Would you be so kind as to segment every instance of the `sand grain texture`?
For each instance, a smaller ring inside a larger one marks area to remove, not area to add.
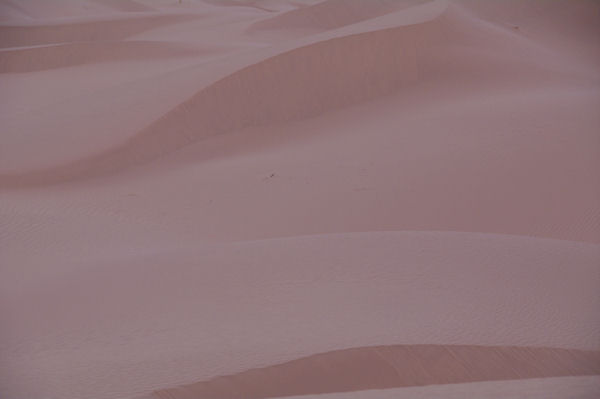
[[[600,385],[600,4],[591,0],[281,0],[52,0],[0,0],[0,398],[116,399],[259,398],[597,398]]]

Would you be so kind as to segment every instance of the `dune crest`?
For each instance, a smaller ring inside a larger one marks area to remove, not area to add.
[[[130,36],[158,27],[198,18],[194,15],[159,15],[148,15],[132,17],[125,16],[115,19],[90,18],[86,21],[78,22],[61,22],[54,24],[4,25],[0,25],[0,48],[6,48],[77,42],[86,42],[116,40],[122,40]]]
[[[135,1],[136,0],[92,0],[92,1],[101,5],[107,6],[115,10],[128,12],[129,11],[133,12],[148,11],[152,11],[153,8]]]
[[[399,9],[425,3],[430,0],[375,0],[367,2],[359,0],[326,0],[316,4],[290,11],[256,23],[249,28],[250,32],[269,30],[308,29],[318,31],[333,29],[383,15]]]
[[[459,12],[444,13],[446,2],[437,0],[397,12],[399,16],[416,14],[417,23],[402,23],[397,28],[373,29],[369,24],[328,36],[309,39],[309,44],[276,54],[238,70],[199,91],[196,95],[164,115],[127,141],[99,154],[42,171],[0,175],[0,180],[9,185],[17,181],[21,184],[51,183],[80,178],[99,176],[151,161],[204,138],[253,126],[262,126],[302,119],[397,92],[408,85],[441,77],[445,80],[458,79],[489,66],[492,74],[511,76],[512,60],[503,67],[493,65],[500,59],[492,57],[457,62],[444,71],[440,71],[440,60],[431,56],[440,49],[465,39],[468,23]],[[491,35],[473,24],[471,34]],[[532,65],[531,74],[544,74],[543,67]]]
[[[503,346],[539,346],[597,352],[600,323],[595,317],[600,301],[596,289],[600,281],[599,245],[525,237],[481,234],[429,232],[375,232],[306,236],[224,243],[204,243],[180,232],[170,232],[125,216],[124,227],[115,230],[109,218],[90,215],[85,219],[95,228],[47,249],[30,244],[25,252],[17,247],[4,255],[14,260],[4,272],[0,287],[3,297],[0,313],[11,323],[4,328],[1,348],[13,348],[0,366],[0,385],[35,397],[36,387],[62,398],[109,397],[112,391],[126,397],[282,363],[314,354],[355,347],[404,344]],[[579,357],[551,351],[546,370],[573,363]],[[518,350],[512,358],[515,364],[504,372],[478,367],[482,372],[513,377],[521,358]],[[49,383],[35,383],[35,376],[26,372],[27,364],[40,364],[40,373]],[[471,351],[464,364],[496,362]],[[75,382],[53,387],[51,382],[70,378]],[[51,269],[44,268],[49,257],[59,265]],[[22,272],[21,263],[37,273]],[[360,369],[361,361],[346,366]],[[98,381],[113,382],[99,388]],[[35,231],[36,225],[26,224],[27,229]],[[75,247],[66,254],[60,248]],[[177,242],[166,239],[176,235]]]
[[[397,345],[389,346],[354,348],[320,354],[268,367],[250,370],[234,375],[218,377],[209,381],[158,391],[144,398],[171,399],[258,399],[338,392],[352,392],[376,389],[387,389],[400,387],[498,380],[510,380],[534,378],[587,375],[600,375],[600,352],[591,352],[549,348],[418,345]]]
[[[119,41],[115,42],[103,41],[101,42],[71,43],[4,50],[0,50],[0,73],[20,73],[59,68],[77,65],[114,61],[156,59],[183,56],[189,56],[197,54],[198,50],[194,48],[157,42],[143,41]]]

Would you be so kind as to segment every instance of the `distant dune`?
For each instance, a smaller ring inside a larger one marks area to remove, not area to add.
[[[129,60],[139,60],[191,55],[195,53],[194,49],[181,46],[165,44],[159,42],[137,41],[119,41],[112,42],[69,43],[45,46],[41,46],[4,50],[0,50],[0,73],[12,73],[29,72],[91,63]]]
[[[383,15],[402,8],[407,8],[411,6],[426,3],[428,0],[401,1],[387,0],[376,0],[368,2],[357,0],[327,0],[321,2],[274,16],[274,17],[259,21],[250,27],[250,31],[271,30],[306,29],[312,29],[321,31],[338,28]]]
[[[13,25],[0,25],[0,48],[18,47],[75,42],[76,43],[127,39],[125,38],[159,26],[189,20],[195,16],[177,15],[151,15],[145,16],[133,17],[125,16],[110,20],[90,19],[79,22],[77,21],[60,22],[54,25],[43,24]]]

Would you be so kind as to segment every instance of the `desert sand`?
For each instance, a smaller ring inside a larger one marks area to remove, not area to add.
[[[0,0],[0,397],[45,399],[454,398],[598,398],[600,389],[600,1],[587,0]]]

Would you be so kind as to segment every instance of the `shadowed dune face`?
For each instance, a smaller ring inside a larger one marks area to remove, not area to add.
[[[434,27],[429,28],[419,25],[342,36],[326,40],[317,40],[307,45],[277,54],[240,69],[209,86],[138,133],[129,141],[94,157],[47,170],[39,174],[32,173],[30,178],[17,174],[21,183],[71,179],[89,175],[100,175],[150,161],[200,139],[246,127],[264,125],[304,118],[394,92],[417,77],[416,51],[421,41],[438,30]],[[6,175],[5,184],[16,179]],[[295,79],[288,79],[291,73]]]
[[[421,399],[595,399],[600,396],[600,57],[600,2],[585,0],[0,0],[0,398],[123,399],[269,399]]]
[[[386,389],[409,386],[458,383],[497,380],[514,380],[530,378],[588,375],[600,375],[600,352],[591,352],[561,349],[541,348],[415,345],[398,345],[362,348],[355,348],[315,355],[274,366],[250,370],[234,375],[219,377],[208,381],[156,392],[147,398],[172,399],[258,399],[340,392],[350,392],[377,389]]]
[[[20,20],[23,21],[29,21],[41,18],[53,18],[70,17],[100,13],[108,11],[108,8],[102,6],[100,2],[96,3],[92,0],[91,1],[65,0],[56,0],[51,3],[47,1],[33,0],[2,0],[0,3],[0,19],[10,21]]]
[[[141,11],[150,11],[153,9],[145,5],[139,3],[134,0],[94,0],[92,1],[101,5],[107,6],[113,9],[120,11],[140,12]]]
[[[266,0],[200,0],[203,2],[214,6],[223,7],[234,7],[243,9],[246,8],[259,10],[269,12],[273,12],[283,7],[285,9],[308,6],[311,3],[317,3],[322,0],[305,0],[300,2],[288,1]]]
[[[437,229],[480,231],[486,227],[497,233],[537,235],[565,239],[599,240],[600,213],[596,212],[600,187],[593,175],[598,167],[598,137],[589,127],[599,122],[593,103],[598,94],[591,88],[597,77],[578,59],[567,61],[525,37],[484,22],[460,7],[447,8],[444,2],[427,2],[338,30],[246,53],[239,64],[224,63],[219,72],[193,95],[124,140],[105,140],[102,150],[75,143],[68,154],[61,145],[44,167],[26,167],[36,161],[18,154],[28,150],[18,130],[13,134],[16,149],[3,158],[0,180],[6,187],[33,187],[110,176],[166,158],[167,165],[181,149],[188,149],[194,162],[209,162],[233,151],[249,153],[269,142],[285,142],[287,136],[300,140],[321,136],[324,144],[301,154],[291,149],[292,157],[314,160],[329,166],[329,151],[321,151],[333,137],[344,138],[345,146],[332,146],[346,163],[363,158],[358,148],[394,148],[385,164],[364,177],[381,182],[389,217],[371,221],[359,211],[360,223],[349,220],[353,230]],[[334,212],[323,217],[324,221],[301,229],[301,234],[336,232],[345,219]],[[300,185],[291,200],[282,191],[283,203],[290,204],[289,226],[305,226],[305,214],[295,211],[294,198],[304,196]],[[327,193],[324,200],[341,202],[340,209],[345,209],[346,187],[333,196],[334,185],[319,186],[312,208],[319,209],[319,193]],[[347,107],[355,105],[366,107],[375,100],[388,105],[387,111],[367,119],[368,112],[355,109],[365,117],[355,119]],[[382,206],[380,196],[366,191],[351,209],[369,209]],[[266,206],[255,214],[256,220],[269,219],[270,210]],[[220,213],[231,214],[237,210],[217,204]],[[274,164],[283,169],[289,160],[280,157]],[[489,130],[489,123],[498,125],[502,135]],[[325,175],[338,174],[336,168],[320,170]],[[549,112],[556,117],[552,124],[543,119]],[[285,234],[295,234],[298,228],[281,228]],[[359,125],[365,136],[354,136],[355,127]],[[249,159],[243,168],[260,163],[268,163]],[[563,141],[567,129],[575,139]],[[475,198],[485,198],[472,207],[468,206]],[[446,187],[449,172],[454,183]],[[271,230],[263,237],[283,232]],[[360,187],[372,186],[365,180]]]
[[[50,44],[74,42],[89,42],[98,41],[121,40],[144,31],[166,25],[197,18],[197,16],[177,15],[150,15],[141,17],[123,17],[118,19],[99,21],[95,20],[80,22],[63,23],[54,25],[34,25],[20,26],[0,25],[0,48],[32,46]]]
[[[374,30],[368,25],[326,38],[311,39],[308,44],[268,56],[238,70],[201,90],[194,96],[161,117],[127,141],[98,154],[39,171],[0,175],[5,184],[33,184],[57,182],[85,177],[99,176],[151,161],[205,138],[254,126],[263,126],[303,119],[401,91],[410,85],[470,80],[487,80],[516,83],[550,78],[557,73],[542,63],[533,63],[525,70],[511,57],[503,58],[486,50],[482,52],[466,52],[460,57],[448,58],[446,51],[453,48],[455,42],[470,46],[491,43],[506,55],[510,52],[525,53],[531,49],[523,45],[507,48],[502,42],[508,38],[476,25],[456,9],[445,11],[446,4],[440,0],[409,7],[405,14],[398,12],[399,27]]]
[[[198,50],[193,48],[156,42],[140,41],[122,41],[118,42],[102,41],[103,42],[71,43],[25,48],[0,50],[0,73],[20,73],[44,70],[86,64],[132,60],[142,60],[189,56],[197,54]]]

